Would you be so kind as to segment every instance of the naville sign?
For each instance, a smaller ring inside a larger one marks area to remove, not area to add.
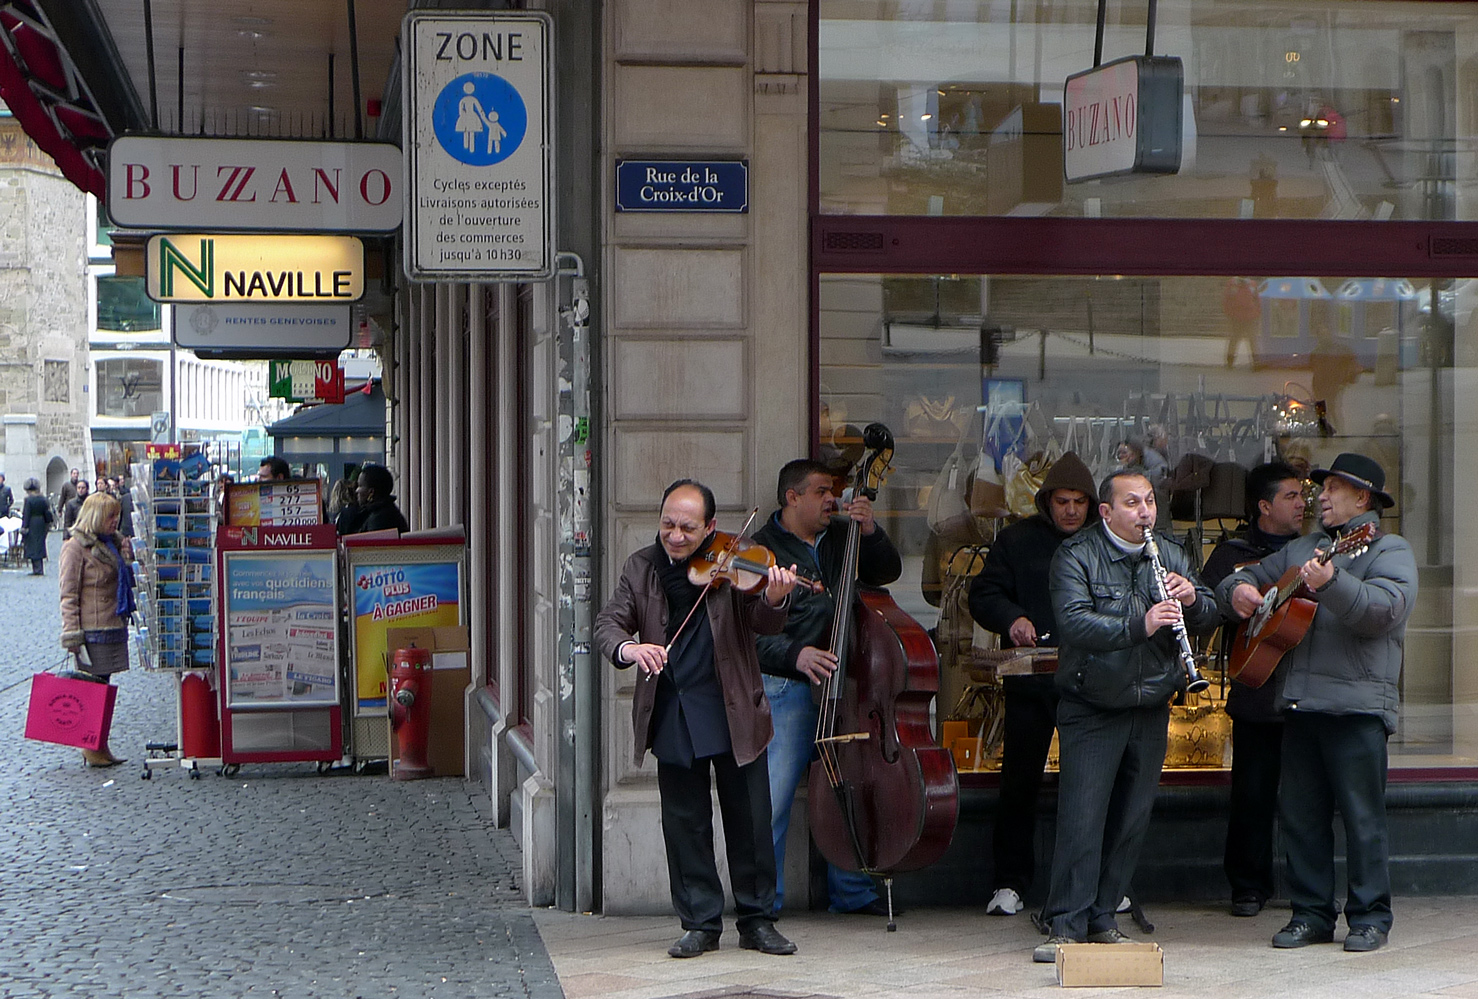
[[[280,302],[351,303],[364,296],[364,246],[358,238],[345,236],[180,234],[151,236],[146,247],[147,295],[158,302]]]

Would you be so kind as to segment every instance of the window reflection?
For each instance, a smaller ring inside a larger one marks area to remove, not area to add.
[[[1061,102],[1065,77],[1091,67],[1097,4],[1093,0],[919,3],[902,0],[822,0],[818,38],[820,211],[841,214],[1267,218],[1368,220],[1471,219],[1477,211],[1463,192],[1475,179],[1471,128],[1474,63],[1458,56],[1478,42],[1478,11],[1469,3],[1316,1],[1292,5],[1251,0],[1165,0],[1158,5],[1155,54],[1180,57],[1185,72],[1183,156],[1180,174],[1167,178],[1128,177],[1064,185],[1061,160]],[[1104,37],[1104,61],[1145,52],[1145,5],[1115,6]]]
[[[147,297],[144,278],[140,277],[102,276],[96,278],[98,295],[98,329],[125,332],[161,330],[161,307]]]
[[[1400,730],[1390,743],[1395,765],[1478,765],[1478,726],[1469,720],[1476,693],[1455,668],[1454,636],[1478,615],[1452,583],[1457,537],[1458,428],[1473,418],[1454,390],[1452,358],[1473,356],[1478,282],[1303,276],[1181,277],[822,274],[819,285],[819,437],[823,456],[844,451],[856,428],[880,420],[896,434],[895,465],[878,499],[878,517],[905,556],[904,576],[889,589],[899,604],[934,633],[942,670],[939,710],[947,743],[958,742],[957,762],[969,769],[998,766],[999,684],[987,654],[997,643],[969,618],[964,597],[995,531],[1033,510],[1034,493],[1053,457],[1071,449],[1101,478],[1135,447],[1156,468],[1163,526],[1205,553],[1240,526],[1241,496],[1177,487],[1178,468],[1193,458],[1244,469],[1276,457],[1304,470],[1326,466],[1343,450],[1367,454],[1383,465],[1396,505],[1386,512],[1385,527],[1411,541],[1422,573],[1419,601],[1407,633]],[[1226,766],[1229,733],[1216,682],[1210,693],[1177,710],[1167,767]],[[1219,680],[1213,645],[1207,675]]]

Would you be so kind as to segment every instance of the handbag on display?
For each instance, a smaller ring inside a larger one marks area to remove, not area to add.
[[[59,673],[41,672],[34,674],[24,734],[29,739],[97,751],[106,743],[114,709],[118,688],[104,680],[79,671],[66,670]]]

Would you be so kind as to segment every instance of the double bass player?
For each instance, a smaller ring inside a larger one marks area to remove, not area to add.
[[[770,566],[761,592],[746,595],[733,586],[705,589],[690,582],[689,563],[716,531],[715,500],[710,489],[691,479],[679,479],[664,491],[656,542],[632,554],[625,563],[615,592],[595,619],[595,635],[600,653],[620,668],[637,667],[639,677],[633,701],[634,763],[640,768],[650,747],[658,761],[658,784],[672,900],[685,934],[667,951],[674,958],[690,958],[718,948],[723,926],[724,893],[714,856],[711,782],[717,783],[740,946],[770,954],[793,954],[797,948],[774,927],[775,867],[766,751],[773,729],[755,650],[755,634],[778,634],[785,622],[796,575],[789,568]]]
[[[812,760],[818,715],[813,690],[837,669],[837,658],[827,647],[836,609],[832,593],[844,568],[844,552],[848,530],[846,519],[832,516],[841,510],[834,492],[834,478],[826,465],[810,459],[796,459],[781,467],[776,485],[779,508],[754,538],[773,551],[782,564],[798,564],[818,573],[829,592],[796,592],[783,634],[758,637],[759,660],[776,732],[769,753],[772,828],[776,860],[776,911],[783,906],[786,838],[796,791]],[[902,573],[901,556],[882,527],[874,519],[871,500],[858,495],[844,513],[859,526],[861,537],[857,577],[868,585],[883,586],[896,580]],[[827,885],[832,913],[883,916],[888,914],[870,875],[828,864]]]

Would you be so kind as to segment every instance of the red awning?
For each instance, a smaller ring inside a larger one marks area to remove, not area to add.
[[[0,95],[30,138],[55,161],[65,177],[78,187],[103,199],[106,191],[106,176],[101,166],[107,145],[113,135],[65,48],[59,42],[43,12],[32,0],[12,0],[0,4]]]

